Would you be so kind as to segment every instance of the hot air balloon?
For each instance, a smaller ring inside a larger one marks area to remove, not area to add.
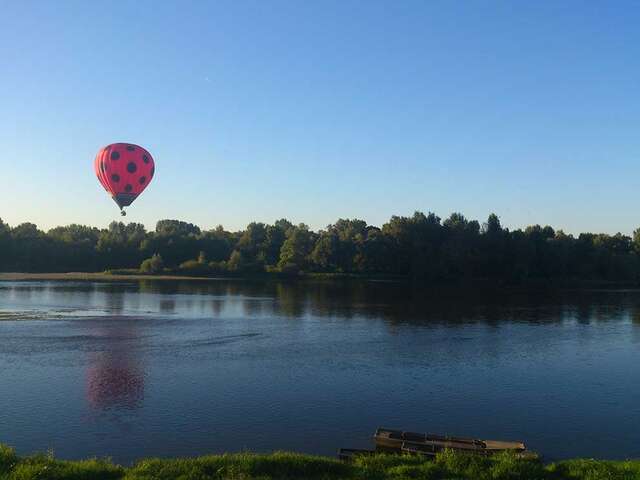
[[[94,164],[96,176],[100,182],[119,207],[123,216],[127,213],[122,209],[129,206],[144,190],[153,178],[155,171],[154,161],[150,153],[140,146],[128,143],[115,143],[102,148],[96,156]]]

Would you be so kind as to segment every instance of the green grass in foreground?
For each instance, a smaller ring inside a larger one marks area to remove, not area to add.
[[[23,480],[37,479],[44,480],[124,479],[129,480],[174,480],[235,479],[239,480],[260,479],[320,479],[324,480],[353,479],[393,480],[416,479],[433,480],[456,479],[483,480],[548,479],[623,480],[640,479],[640,461],[620,461],[572,460],[546,465],[537,460],[522,460],[506,454],[490,458],[468,456],[446,452],[431,461],[412,456],[379,455],[370,457],[359,457],[349,465],[330,458],[282,452],[265,455],[242,453],[178,459],[145,459],[128,468],[116,465],[107,460],[61,461],[50,455],[39,455],[19,457],[8,447],[0,445],[0,479]]]

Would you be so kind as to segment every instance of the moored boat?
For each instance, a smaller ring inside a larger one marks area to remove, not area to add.
[[[504,451],[522,452],[526,450],[524,443],[520,442],[488,440],[482,440],[470,438],[417,433],[383,428],[378,428],[374,436],[377,448],[393,451],[403,451],[407,453],[417,453],[434,455],[438,452],[447,449],[469,453],[488,455]]]

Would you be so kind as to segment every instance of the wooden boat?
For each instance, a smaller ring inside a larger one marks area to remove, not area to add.
[[[375,455],[377,452],[374,450],[358,449],[340,448],[338,454],[338,458],[343,461],[352,461],[354,456],[365,455]]]
[[[408,453],[416,453],[434,455],[438,452],[447,449],[471,453],[487,455],[503,451],[524,452],[526,448],[523,442],[516,442],[485,440],[481,440],[470,438],[417,433],[382,428],[378,428],[374,436],[377,447],[392,451],[404,451]]]
[[[437,448],[433,445],[418,444],[418,443],[403,442],[401,448],[401,452],[410,454],[417,455],[432,457],[436,455],[441,449]]]

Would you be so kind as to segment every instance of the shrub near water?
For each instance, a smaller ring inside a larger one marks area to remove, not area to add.
[[[1,478],[14,468],[18,461],[18,458],[15,453],[14,450],[7,446],[0,444],[0,478]]]
[[[608,461],[589,459],[576,459],[557,463],[549,466],[548,470],[554,475],[550,478],[559,478],[591,480],[609,479],[618,480],[640,480],[640,461]]]
[[[36,455],[19,458],[11,448],[0,445],[0,480],[175,480],[205,480],[209,479],[230,480],[388,480],[561,480],[640,480],[640,461],[605,461],[582,459],[559,462],[545,466],[540,461],[519,459],[509,454],[498,455],[490,458],[446,452],[438,455],[433,461],[416,456],[382,455],[356,457],[352,463],[346,464],[330,458],[282,452],[265,455],[248,453],[204,456],[192,458],[170,459],[145,459],[128,468],[115,465],[107,460],[62,461],[56,460],[50,455]]]
[[[42,455],[36,455],[24,458],[18,458],[13,451],[7,447],[0,446],[0,480],[95,480],[114,480],[122,478],[125,472],[123,468],[107,461],[94,459],[79,461],[65,461],[55,460],[52,456]]]

